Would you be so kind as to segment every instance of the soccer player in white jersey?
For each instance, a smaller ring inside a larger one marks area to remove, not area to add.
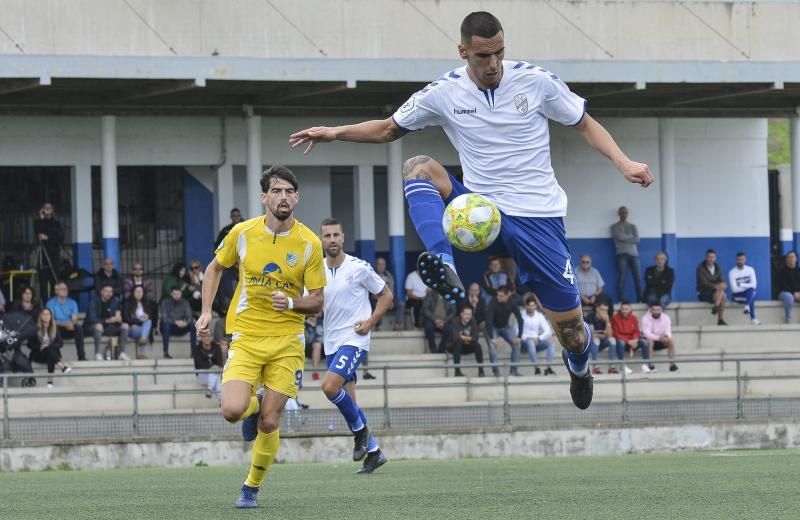
[[[325,254],[325,272],[327,283],[323,313],[325,334],[324,346],[328,368],[322,382],[322,389],[326,396],[340,411],[354,435],[353,461],[366,459],[358,474],[368,474],[387,462],[368,426],[366,416],[356,403],[357,370],[369,350],[370,342],[370,330],[376,325],[392,303],[393,294],[384,281],[367,262],[345,253],[343,249],[344,235],[340,222],[332,218],[322,220],[320,234]],[[370,293],[378,296],[374,312],[369,301]]]
[[[603,126],[586,113],[586,101],[574,93],[554,73],[524,61],[505,61],[504,31],[498,19],[488,12],[473,12],[462,21],[458,52],[467,65],[446,73],[415,94],[389,118],[336,127],[314,127],[290,135],[292,147],[306,145],[305,154],[317,144],[336,140],[383,144],[430,125],[441,125],[459,154],[465,182],[461,184],[438,163],[427,156],[412,157],[404,163],[403,173],[410,216],[427,250],[417,261],[424,283],[451,300],[463,298],[464,289],[456,273],[450,245],[440,224],[446,203],[464,193],[479,193],[494,203],[502,213],[502,228],[499,238],[486,252],[491,255],[513,257],[518,267],[518,280],[536,293],[548,314],[564,351],[562,357],[571,377],[570,391],[574,404],[583,410],[591,404],[593,384],[588,364],[592,330],[584,323],[563,220],[567,206],[567,197],[557,182],[551,165],[548,120],[574,127],[592,147],[609,159],[628,181],[646,187],[654,181],[647,165],[629,160]]]

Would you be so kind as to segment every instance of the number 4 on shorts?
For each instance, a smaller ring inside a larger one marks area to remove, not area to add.
[[[574,285],[574,281],[575,277],[571,263],[570,258],[567,258],[563,274],[564,278],[569,280],[571,285]]]

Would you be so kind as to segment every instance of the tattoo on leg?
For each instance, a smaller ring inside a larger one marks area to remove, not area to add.
[[[560,321],[556,324],[555,331],[563,347],[570,351],[581,351],[585,348],[586,342],[586,337],[582,317],[576,317]]]
[[[403,179],[408,180],[412,178],[427,180],[431,180],[430,174],[423,169],[420,168],[418,172],[414,172],[417,167],[425,164],[431,160],[431,158],[427,156],[421,155],[410,158],[403,163]]]

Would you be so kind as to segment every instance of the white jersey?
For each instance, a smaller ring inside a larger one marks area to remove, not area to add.
[[[550,159],[550,142],[548,118],[568,126],[579,124],[585,112],[586,101],[574,93],[554,74],[540,67],[524,62],[503,61],[504,72],[499,86],[489,90],[481,89],[468,77],[466,66],[453,70],[414,94],[393,116],[394,122],[406,131],[418,130],[430,125],[441,125],[459,154],[464,176],[464,185],[473,192],[483,195],[507,215],[537,217],[566,216],[567,197],[555,178]]]
[[[526,310],[522,310],[523,326],[522,340],[533,338],[537,338],[540,340],[545,340],[552,336],[553,331],[545,315],[541,312],[536,311],[532,316],[528,314]]]
[[[375,294],[380,293],[386,285],[384,281],[366,261],[346,254],[345,259],[339,267],[331,268],[325,262],[325,272],[327,283],[324,293],[324,329],[325,333],[324,346],[326,355],[334,354],[341,346],[350,345],[369,351],[370,335],[360,335],[355,332],[355,323],[369,318],[372,313],[369,297],[370,293]]]
[[[750,288],[756,289],[757,285],[756,272],[751,266],[745,265],[741,270],[735,265],[729,272],[729,283],[732,293],[738,293],[743,292]]]

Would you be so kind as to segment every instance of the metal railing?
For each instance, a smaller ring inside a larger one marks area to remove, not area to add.
[[[676,361],[682,365],[699,364],[719,364],[720,375],[688,375],[668,373],[633,379],[621,369],[619,376],[594,379],[595,386],[617,385],[620,389],[617,400],[599,399],[586,411],[576,410],[569,402],[565,379],[561,377],[520,378],[509,374],[511,368],[532,368],[532,363],[460,364],[461,370],[498,368],[504,375],[498,377],[437,379],[417,382],[392,381],[402,371],[441,369],[443,378],[455,365],[446,363],[388,364],[372,367],[381,371],[381,382],[360,382],[359,392],[381,391],[382,407],[367,409],[372,426],[381,429],[414,429],[489,426],[539,426],[556,427],[586,425],[700,421],[714,419],[734,420],[800,416],[800,386],[795,385],[796,393],[787,397],[746,397],[745,385],[758,381],[800,380],[800,355],[783,355],[772,357],[757,356],[684,358]],[[148,388],[145,383],[159,384],[159,379],[204,373],[193,369],[156,369],[150,370],[114,371],[75,370],[70,375],[34,373],[36,378],[130,378],[130,388],[106,389],[78,389],[67,393],[43,392],[12,388],[12,382],[32,374],[2,374],[2,440],[89,438],[110,435],[142,436],[187,435],[236,435],[236,427],[219,420],[208,420],[215,409],[192,407],[191,412],[179,412],[179,396],[204,394],[208,389],[199,385],[172,382],[170,388]],[[85,415],[82,410],[64,410],[68,413],[11,416],[9,404],[26,400],[75,398],[131,399],[129,411],[117,414],[112,407],[97,415]],[[480,393],[481,389],[502,388],[502,399],[469,400],[459,404],[403,406],[392,406],[392,391],[434,390],[443,388],[463,388]],[[633,400],[630,396],[630,385],[703,382],[730,384],[730,396]],[[282,430],[295,432],[323,433],[338,429],[346,432],[345,425],[333,406],[318,409],[290,411],[284,415]],[[533,403],[514,398],[513,389],[521,387],[544,387],[553,385],[564,387],[564,397],[556,402],[537,400]],[[749,363],[791,363],[792,370],[785,374],[764,373],[754,374],[743,372]],[[142,412],[142,398],[167,394],[172,397],[172,408]],[[592,365],[611,366],[620,362],[604,361]],[[726,364],[734,364],[735,371],[725,370]]]

